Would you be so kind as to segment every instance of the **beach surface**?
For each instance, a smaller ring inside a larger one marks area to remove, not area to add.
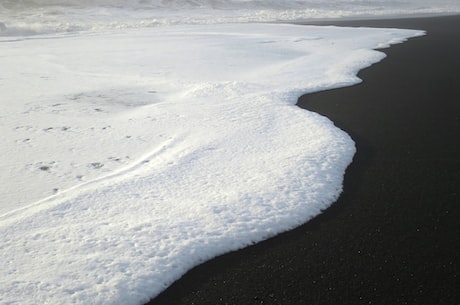
[[[250,247],[218,257],[193,269],[152,301],[148,305],[235,304],[393,304],[460,304],[459,291],[460,209],[459,205],[460,165],[460,16],[444,17],[326,22],[321,24],[419,29],[427,31],[427,35],[383,50],[388,55],[384,60],[360,72],[363,83],[356,86],[316,93],[300,97],[298,106],[325,115],[355,140],[358,151],[345,176],[344,191],[338,201],[322,214],[301,227]]]

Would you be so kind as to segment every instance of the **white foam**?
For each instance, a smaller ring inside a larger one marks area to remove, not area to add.
[[[263,22],[284,21],[332,18],[354,18],[403,15],[438,14],[447,14],[460,13],[460,2],[456,0],[416,0],[394,1],[370,0],[361,1],[345,0],[324,1],[320,0],[304,0],[292,1],[270,0],[256,1],[234,0],[178,0],[174,1],[152,0],[94,0],[90,1],[70,0],[61,1],[47,0],[3,0],[0,4],[0,22],[5,26],[0,28],[0,36],[24,36],[41,34],[115,30],[119,29],[167,26],[182,24],[210,24],[236,22]]]
[[[423,34],[416,31],[389,29],[359,29],[258,24],[234,24],[207,26],[182,26],[124,31],[103,34],[39,36],[32,39],[7,39],[0,43],[0,89],[1,95],[0,130],[2,137],[0,168],[0,257],[0,298],[2,304],[141,304],[157,294],[192,267],[219,254],[246,246],[302,224],[329,206],[341,192],[343,175],[355,152],[353,140],[326,118],[294,106],[301,93],[357,83],[357,70],[382,59],[384,55],[373,48]]]

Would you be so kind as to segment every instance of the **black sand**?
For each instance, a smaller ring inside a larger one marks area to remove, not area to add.
[[[340,25],[409,28],[427,30],[428,35],[383,50],[389,57],[360,73],[364,84],[300,97],[298,106],[326,115],[356,140],[358,152],[345,177],[344,192],[338,201],[321,215],[299,228],[243,250],[221,256],[192,270],[149,304],[153,305],[230,304],[280,304],[293,305],[325,304],[329,305],[362,304],[439,304],[460,305],[460,36],[460,16],[448,17],[364,21],[333,22]]]

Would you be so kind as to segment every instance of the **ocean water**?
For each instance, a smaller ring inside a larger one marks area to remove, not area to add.
[[[316,0],[299,0],[295,1],[281,0],[168,0],[65,0],[1,0],[0,5],[0,36],[13,35],[31,35],[44,33],[94,31],[116,29],[154,27],[178,24],[211,24],[229,22],[259,22],[288,21],[308,19],[361,18],[401,15],[442,14],[460,12],[460,3],[456,0],[334,0],[330,1]]]
[[[459,12],[457,1],[331,1],[326,5],[321,1],[107,1],[46,0],[4,1],[0,3],[0,132],[2,136],[0,168],[0,304],[142,304],[162,291],[192,267],[217,255],[255,243],[304,223],[331,205],[340,195],[344,173],[355,152],[354,141],[327,118],[295,107],[296,99],[304,93],[358,84],[357,71],[386,57],[379,49],[425,34],[415,30],[324,27],[293,25],[280,22],[312,18],[330,18]]]

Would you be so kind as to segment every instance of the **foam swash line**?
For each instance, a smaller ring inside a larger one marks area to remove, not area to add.
[[[2,137],[0,168],[0,239],[0,303],[28,305],[35,304],[143,304],[156,295],[194,266],[215,256],[244,247],[301,225],[331,205],[341,193],[343,176],[355,153],[354,141],[325,117],[295,106],[299,94],[359,83],[356,72],[384,58],[377,47],[424,34],[413,30],[247,24],[182,25],[160,28],[127,29],[66,35],[60,34],[0,43],[0,88],[1,96],[0,133]],[[47,7],[59,19],[63,9],[72,18],[93,21],[83,8]]]

